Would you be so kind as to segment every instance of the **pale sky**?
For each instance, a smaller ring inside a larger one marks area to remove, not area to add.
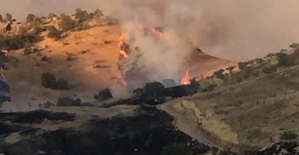
[[[11,13],[15,19],[19,20],[20,21],[24,21],[27,15],[27,14],[32,13],[38,15],[46,15],[51,12],[58,13],[56,14],[65,13],[70,14],[75,12],[75,9],[78,8],[78,7],[91,12],[98,8],[99,9],[101,9],[104,13],[109,14],[119,6],[117,2],[119,1],[117,0],[0,0],[1,2],[0,8],[0,12],[4,17],[6,13]]]

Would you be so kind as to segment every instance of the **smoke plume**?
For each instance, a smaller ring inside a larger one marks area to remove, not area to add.
[[[152,0],[147,2],[136,0],[122,0],[122,13],[121,20],[124,24],[128,22],[138,22],[150,27],[155,26],[163,26],[167,28],[166,33],[168,31],[179,37],[174,48],[164,54],[159,50],[165,51],[162,47],[158,48],[155,42],[151,42],[145,36],[139,36],[138,41],[141,45],[150,50],[151,56],[147,57],[147,61],[151,61],[156,62],[157,59],[163,59],[168,64],[160,63],[161,66],[170,65],[171,61],[176,61],[180,62],[188,50],[193,46],[197,46],[207,53],[216,56],[236,60],[246,60],[262,56],[271,52],[277,52],[282,48],[287,48],[290,43],[298,41],[299,37],[298,8],[299,1],[295,0],[284,1],[278,0],[265,0],[261,1],[257,0],[248,1],[244,0],[227,0],[225,1],[217,0]]]
[[[151,80],[161,80],[161,78],[177,77],[181,76],[177,71],[181,69],[184,63],[193,49],[198,47],[206,53],[219,57],[234,60],[246,60],[266,55],[267,53],[278,52],[281,48],[286,48],[293,42],[298,42],[299,36],[299,26],[297,13],[299,13],[297,8],[299,1],[295,0],[284,1],[278,0],[254,0],[250,1],[244,0],[159,0],[144,1],[136,0],[123,0],[119,14],[119,18],[125,35],[134,38],[133,40],[126,40],[134,47],[138,47],[143,54],[136,62],[138,66],[146,68]],[[165,39],[156,40],[150,36],[144,35],[138,24],[142,24],[145,27],[151,28],[156,27],[163,27],[165,35],[170,36],[169,40],[165,41]]]

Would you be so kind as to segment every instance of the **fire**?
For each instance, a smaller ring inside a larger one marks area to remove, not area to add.
[[[156,34],[159,38],[169,38],[169,36],[167,36],[161,32],[158,31],[154,28],[152,28],[150,29],[152,33]]]
[[[191,84],[189,76],[189,70],[187,70],[184,77],[182,78],[181,83],[182,85],[186,85]]]
[[[120,39],[119,37],[118,45],[120,49],[120,54],[124,56],[126,58],[128,58],[129,57],[127,53],[124,51],[122,47],[124,43],[125,38],[124,34],[121,34]]]

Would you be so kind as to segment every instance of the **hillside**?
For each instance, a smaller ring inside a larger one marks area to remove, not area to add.
[[[110,88],[115,98],[123,97],[128,95],[126,83],[122,78],[118,69],[119,53],[118,41],[122,30],[120,25],[104,26],[93,20],[88,23],[93,27],[79,31],[68,31],[63,34],[67,37],[57,40],[47,37],[49,31],[40,32],[39,36],[40,40],[33,44],[39,51],[28,55],[24,55],[24,49],[10,51],[9,56],[8,70],[2,71],[13,89],[11,91],[12,102],[3,105],[2,109],[19,110],[26,110],[29,104],[31,109],[36,109],[39,104],[43,104],[47,101],[56,102],[57,98],[64,97],[80,98],[84,102],[94,102],[93,95],[99,91],[106,88]],[[203,77],[208,75],[219,68],[229,66],[237,62],[222,59],[210,56],[200,52],[192,55],[192,60],[189,64],[190,72],[190,77]],[[40,82],[40,75],[45,72],[51,72],[58,78],[66,79],[70,85],[70,90],[66,91],[60,91],[43,88]],[[50,21],[48,20],[40,26],[53,26],[58,27],[59,20]],[[12,33],[17,33],[23,23],[14,22],[12,25]],[[5,27],[4,22],[1,26]]]
[[[231,73],[228,78],[221,79],[215,78],[223,82],[223,84],[208,92],[201,92],[189,97],[185,97],[171,101],[160,107],[180,120],[187,121],[190,126],[195,130],[203,131],[208,138],[212,139],[220,145],[235,149],[246,150],[262,148],[281,140],[296,139],[299,132],[297,125],[297,118],[299,113],[298,108],[298,61],[298,49],[296,48],[288,52],[289,55],[281,53],[276,54],[272,54],[262,59],[257,59],[248,62],[244,62],[245,67],[238,71]],[[212,81],[208,81],[212,84]]]

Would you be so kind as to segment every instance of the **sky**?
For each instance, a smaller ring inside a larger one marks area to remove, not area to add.
[[[15,19],[19,20],[20,21],[24,21],[27,15],[27,14],[31,13],[42,16],[46,16],[48,13],[53,12],[58,14],[62,13],[66,13],[69,14],[74,13],[76,8],[80,8],[91,12],[95,10],[95,9],[99,9],[103,11],[104,13],[109,14],[119,6],[118,0],[1,0],[0,12],[4,17],[6,13],[11,13]]]

